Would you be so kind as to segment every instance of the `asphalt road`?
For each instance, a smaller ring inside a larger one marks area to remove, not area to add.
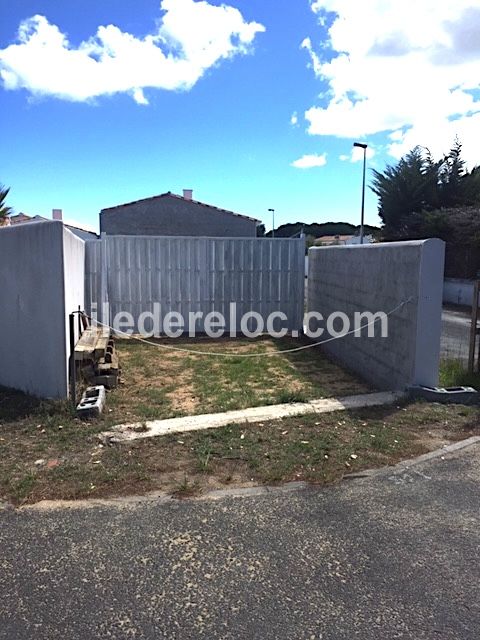
[[[468,362],[470,333],[471,317],[471,312],[463,309],[444,308],[442,314],[442,326],[441,349],[442,357],[446,358],[461,359],[466,365]]]
[[[327,489],[306,489],[296,492],[193,501],[158,500],[74,509],[0,511],[0,638],[11,640],[95,639],[99,638],[276,640],[317,639],[389,640],[393,639],[478,640],[480,633],[480,529],[479,514],[480,446],[415,466],[394,476],[391,471],[379,477],[347,481]]]

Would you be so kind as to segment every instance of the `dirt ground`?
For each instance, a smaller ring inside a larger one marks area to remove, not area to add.
[[[180,497],[200,493],[212,488],[303,480],[316,483],[335,482],[351,471],[390,464],[480,432],[479,407],[418,403],[284,419],[252,425],[232,425],[212,430],[153,438],[109,446],[102,444],[98,434],[115,424],[161,418],[369,392],[371,388],[331,361],[316,348],[293,352],[287,352],[304,344],[301,340],[260,338],[256,340],[197,340],[175,341],[175,346],[190,352],[166,350],[164,341],[152,346],[132,341],[120,341],[117,346],[122,368],[122,382],[117,389],[108,393],[106,411],[99,420],[81,422],[68,402],[43,401],[9,389],[0,389],[0,498],[18,505],[48,499],[70,499],[129,495],[161,490]],[[228,357],[208,355],[213,352],[227,353]],[[259,357],[243,357],[253,353]]]
[[[231,425],[217,429],[152,438],[104,447],[97,435],[105,425],[82,423],[68,414],[30,413],[22,419],[5,422],[5,402],[0,400],[1,432],[0,441],[0,499],[19,505],[39,501],[134,495],[160,490],[182,498],[217,488],[271,484],[300,480],[322,484],[339,481],[345,474],[367,468],[387,465],[480,433],[479,408],[459,405],[446,406],[422,403],[364,409],[356,411],[304,416],[250,425]]]

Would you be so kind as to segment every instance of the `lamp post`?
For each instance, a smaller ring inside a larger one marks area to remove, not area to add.
[[[276,237],[275,236],[275,209],[271,208],[270,207],[267,211],[272,213],[272,238]]]
[[[360,244],[364,244],[364,221],[365,199],[365,191],[366,169],[366,156],[367,144],[356,142],[352,146],[364,149],[363,150],[363,170],[362,193],[361,214],[360,237]]]

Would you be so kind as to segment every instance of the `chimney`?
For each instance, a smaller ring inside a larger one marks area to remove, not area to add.
[[[183,198],[186,200],[192,200],[193,196],[193,190],[191,189],[183,189]]]
[[[55,220],[61,221],[63,220],[63,216],[62,209],[52,209],[52,219]]]

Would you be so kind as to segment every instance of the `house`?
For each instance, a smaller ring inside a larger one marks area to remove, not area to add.
[[[5,226],[14,226],[48,221],[49,219],[39,215],[31,216],[24,213],[18,213],[20,214],[15,214],[8,217]],[[68,223],[64,221],[64,226],[70,230],[75,235],[85,241],[89,241],[98,239],[98,235],[94,232]],[[54,220],[63,221],[63,213],[61,209],[52,209],[52,219]]]
[[[191,190],[183,190],[183,197],[169,192],[159,195],[112,207],[103,209],[100,214],[100,231],[109,235],[143,235],[166,236],[240,237],[256,237],[256,228],[260,221],[256,219],[197,201],[193,199]]]
[[[353,245],[360,244],[360,236],[357,234],[353,235],[331,235],[323,236],[318,238],[314,241],[315,246],[332,246]],[[374,242],[373,235],[365,235],[363,239],[363,244],[370,244]]]

